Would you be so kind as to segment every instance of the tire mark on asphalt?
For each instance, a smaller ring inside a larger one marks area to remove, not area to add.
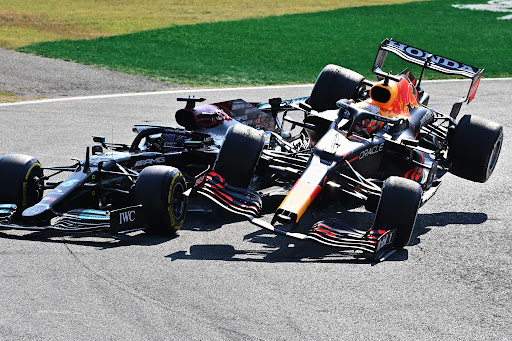
[[[155,306],[168,312],[175,314],[179,314],[187,318],[195,320],[200,323],[208,325],[212,327],[217,331],[236,340],[250,338],[256,340],[264,340],[253,335],[249,335],[227,327],[212,323],[210,319],[204,318],[200,318],[196,315],[189,313],[182,309],[176,312],[176,308],[169,306],[169,304],[165,302],[138,291],[135,289],[114,278],[92,268],[73,251],[68,243],[64,243],[65,247],[78,264],[87,271],[116,289],[142,302],[149,302]]]

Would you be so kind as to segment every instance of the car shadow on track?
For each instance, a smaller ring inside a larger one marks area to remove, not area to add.
[[[107,232],[97,231],[93,232],[71,233],[65,233],[58,231],[47,230],[39,231],[15,231],[8,230],[4,231],[0,231],[0,238],[5,239],[42,242],[49,243],[88,246],[100,249],[108,249],[120,247],[139,245],[142,246],[149,246],[161,244],[170,241],[178,236],[161,236],[149,235],[141,231],[136,232],[124,235],[113,235]]]
[[[212,260],[254,262],[321,262],[367,264],[375,265],[375,262],[360,258],[356,258],[351,254],[340,253],[337,249],[307,241],[297,240],[274,234],[269,231],[259,229],[254,227],[258,230],[244,236],[244,240],[249,241],[258,245],[253,250],[245,249],[236,249],[233,245],[223,244],[192,245],[188,251],[179,251],[166,256],[172,260]],[[421,235],[428,233],[432,227],[445,227],[456,224],[469,225],[481,225],[489,218],[483,213],[467,212],[443,212],[439,213],[419,214],[413,234],[410,241],[409,246],[419,245]],[[373,223],[374,215],[367,212],[348,212],[340,217],[346,222],[359,229],[366,229]],[[387,261],[404,261],[408,259],[408,249],[401,249],[394,253]],[[305,220],[318,221],[319,212]]]
[[[233,214],[227,213],[220,209],[212,211],[214,212],[212,213],[195,212],[187,213],[186,223],[181,227],[181,231],[211,232],[221,228],[225,225],[228,224],[248,221],[245,217]]]
[[[354,258],[350,256],[341,254],[335,250],[330,248],[316,245],[312,248],[309,242],[307,246],[303,241],[295,244],[288,244],[276,249],[263,250],[259,249],[249,250],[237,250],[233,245],[225,244],[191,245],[189,252],[183,251],[179,251],[166,256],[173,261],[178,260],[216,260],[238,262],[261,262],[270,263],[293,262],[338,263],[350,263],[373,264],[374,262],[361,258]]]
[[[438,212],[440,213],[418,214],[415,227],[408,246],[418,245],[420,241],[419,237],[424,234],[428,233],[433,227],[446,227],[449,225],[480,225],[487,221],[488,217],[486,213],[468,212]]]
[[[255,243],[259,249],[251,250],[237,250],[231,245],[194,245],[190,247],[190,251],[179,251],[168,256],[171,260],[184,259],[237,261],[260,262],[326,262],[361,263],[368,264],[373,262],[341,253],[336,249],[311,242],[292,239],[274,234],[269,231],[263,230],[255,226],[255,231],[244,236],[244,240]],[[68,244],[94,247],[100,249],[108,249],[135,245],[146,246],[158,245],[170,241],[179,236],[161,236],[149,235],[141,231],[124,235],[112,235],[107,232],[88,232],[72,234],[49,230],[39,231],[14,231],[6,230],[0,232],[0,238],[6,239]],[[479,225],[485,222],[488,218],[486,214],[473,212],[439,212],[441,213],[419,214],[409,246],[419,245],[421,235],[428,233],[432,227],[444,227],[455,224],[470,225]],[[309,216],[304,217],[304,226],[310,226],[316,221],[330,217],[336,217],[359,229],[367,229],[372,224],[374,215],[367,212],[347,212],[341,213],[332,209],[313,210]],[[188,221],[181,230],[208,232],[220,228],[225,224],[236,222],[245,221],[244,217],[228,214],[207,214],[190,214]],[[407,250],[403,249],[393,254],[387,261],[402,261],[407,260],[408,256]],[[207,218],[208,224],[204,223]]]

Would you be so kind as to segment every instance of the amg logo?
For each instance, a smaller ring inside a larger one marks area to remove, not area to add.
[[[382,151],[383,149],[384,143],[379,144],[381,145],[377,145],[362,151],[359,156],[360,159],[362,159],[370,155],[372,155]]]
[[[140,160],[135,163],[134,167],[139,167],[156,164],[161,163],[165,163],[165,157],[157,157],[159,158],[152,159],[148,159]]]
[[[135,210],[133,210],[131,211],[120,212],[119,215],[119,223],[120,225],[132,222],[136,221],[135,220]]]
[[[396,230],[391,230],[382,235],[378,242],[377,247],[375,252],[377,253],[380,250],[386,246],[392,243],[394,239],[395,231]]]

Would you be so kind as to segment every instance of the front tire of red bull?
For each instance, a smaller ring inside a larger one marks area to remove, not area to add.
[[[396,234],[393,245],[397,248],[401,248],[408,245],[414,228],[418,210],[420,206],[422,198],[422,190],[420,184],[414,181],[400,177],[392,176],[387,179],[384,183],[373,226],[373,230],[396,230]]]

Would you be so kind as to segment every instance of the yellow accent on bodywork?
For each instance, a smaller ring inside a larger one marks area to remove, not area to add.
[[[173,206],[171,201],[172,197],[172,190],[174,186],[175,181],[180,177],[182,176],[182,175],[179,171],[174,177],[171,182],[170,189],[169,187],[168,202],[168,211],[171,222],[175,230],[176,230],[180,229],[183,224],[179,225],[175,225],[175,222],[173,212]]]
[[[322,187],[318,185],[312,184],[299,180],[285,198],[281,204],[278,209],[281,209],[285,211],[295,213],[297,217],[295,222],[298,222],[306,210],[319,192],[321,191]]]
[[[34,168],[35,167],[41,167],[41,164],[39,163],[34,163],[29,169],[25,176],[25,181],[23,182],[22,201],[22,207],[25,207],[27,204],[27,181],[30,174]]]

